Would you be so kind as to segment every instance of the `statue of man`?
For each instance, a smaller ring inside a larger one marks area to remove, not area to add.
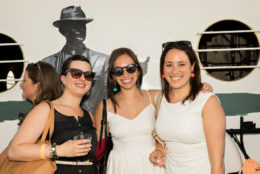
[[[59,32],[66,38],[66,43],[62,50],[57,53],[47,57],[42,60],[47,62],[54,66],[59,75],[61,74],[61,69],[62,65],[65,60],[73,55],[83,55],[89,59],[92,67],[92,71],[96,73],[95,77],[92,83],[92,87],[90,91],[87,95],[83,97],[81,104],[83,108],[89,111],[94,114],[98,103],[103,99],[107,97],[107,86],[106,88],[108,62],[109,56],[103,53],[97,52],[87,48],[83,42],[86,37],[86,24],[94,20],[90,18],[86,18],[85,14],[82,10],[80,6],[68,6],[70,7],[63,8],[61,12],[60,19],[52,23],[55,27],[59,28]],[[143,64],[145,74],[147,71],[147,64],[149,61],[149,57]]]

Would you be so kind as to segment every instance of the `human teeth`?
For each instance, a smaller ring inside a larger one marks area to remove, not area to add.
[[[175,80],[179,80],[181,78],[179,77],[173,77],[170,79]]]
[[[127,80],[121,80],[125,83],[127,83],[131,81],[131,79]]]
[[[77,84],[78,87],[85,87],[85,85],[83,84]]]

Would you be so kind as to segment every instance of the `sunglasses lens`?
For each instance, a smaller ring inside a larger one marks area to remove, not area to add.
[[[84,76],[87,81],[92,81],[95,75],[95,73],[94,72],[86,71],[88,72],[84,72]]]
[[[133,74],[136,70],[137,66],[136,64],[131,64],[126,67],[118,67],[117,67],[113,69],[112,73],[116,76],[122,76],[124,72],[124,68],[126,69],[126,70],[129,74]]]
[[[77,79],[81,77],[82,73],[82,71],[77,69],[71,69],[70,71],[73,78]]]
[[[192,46],[191,42],[186,40],[182,40],[182,41],[168,42],[162,44],[162,48],[165,49],[169,47],[171,47],[175,45],[189,47],[191,48]]]
[[[67,72],[70,72],[72,77],[72,78],[77,79],[79,79],[82,75],[83,73],[85,78],[87,81],[92,81],[95,75],[95,73],[90,71],[83,72],[82,70],[78,69],[71,69]]]
[[[123,75],[123,68],[119,67],[115,68],[114,67],[113,73],[115,76],[119,76]]]
[[[130,65],[126,67],[126,71],[131,74],[135,72],[136,71],[136,67],[133,63],[132,65]]]

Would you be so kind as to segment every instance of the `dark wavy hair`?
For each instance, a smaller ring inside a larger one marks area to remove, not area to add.
[[[32,80],[33,84],[35,84],[39,82],[39,87],[38,87],[36,99],[33,101],[31,101],[34,106],[45,100],[54,100],[60,96],[61,94],[61,90],[59,81],[59,77],[56,71],[53,66],[48,63],[41,61],[40,61],[36,63],[31,63],[27,65],[26,70],[28,73],[29,78]]]
[[[175,42],[170,42],[163,44],[164,49],[161,55],[160,62],[160,69],[161,81],[162,91],[166,98],[169,103],[169,96],[170,86],[166,79],[164,78],[162,78],[165,59],[165,58],[169,50],[175,49],[183,51],[188,57],[191,65],[195,64],[194,65],[194,70],[195,76],[194,78],[190,78],[191,89],[188,95],[182,102],[183,103],[188,100],[193,101],[195,101],[194,100],[201,89],[202,87],[200,71],[199,62],[195,52],[191,46],[191,44],[187,44],[187,43],[191,43],[188,41],[179,41]]]
[[[108,97],[110,98],[112,102],[114,107],[114,111],[116,112],[116,106],[120,107],[119,106],[114,96],[118,91],[116,92],[113,91],[113,88],[117,87],[119,90],[120,92],[120,87],[116,82],[116,81],[113,77],[112,71],[114,67],[114,63],[117,59],[120,56],[125,54],[131,57],[134,62],[138,67],[138,75],[137,82],[141,88],[142,83],[143,73],[143,71],[136,55],[131,49],[127,48],[119,48],[114,50],[113,50],[110,56],[109,61],[108,69],[107,84]]]

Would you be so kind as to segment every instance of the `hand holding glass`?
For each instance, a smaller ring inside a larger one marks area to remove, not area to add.
[[[89,142],[85,144],[91,144],[92,135],[90,134],[79,134],[81,135],[77,135],[72,138],[75,140],[79,140],[88,139],[89,141]]]

